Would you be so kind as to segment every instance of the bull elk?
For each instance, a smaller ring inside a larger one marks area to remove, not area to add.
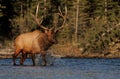
[[[46,52],[49,48],[50,47],[54,44],[56,43],[56,33],[61,30],[64,26],[66,20],[67,8],[65,8],[65,12],[64,16],[60,9],[60,6],[59,9],[59,15],[63,18],[63,22],[61,26],[59,28],[55,29],[55,27],[53,27],[50,29],[47,28],[42,25],[41,26],[42,20],[43,19],[38,19],[37,17],[38,9],[39,5],[37,5],[36,12],[36,16],[32,15],[37,25],[43,29],[44,29],[44,32],[37,30],[36,30],[32,32],[24,33],[16,37],[15,41],[14,42],[15,47],[13,56],[13,65],[16,65],[15,60],[17,56],[21,53],[22,53],[22,56],[20,60],[20,65],[23,65],[23,63],[27,57],[28,54],[31,54],[33,65],[35,65],[35,54],[41,54],[42,58],[42,59],[44,62],[43,66],[44,65],[45,66],[47,62],[46,63],[46,59],[45,57],[47,52]]]

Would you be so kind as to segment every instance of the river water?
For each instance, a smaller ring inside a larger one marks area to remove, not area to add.
[[[65,58],[63,59],[60,58],[56,58],[54,61],[54,65],[49,65],[45,67],[41,66],[32,66],[32,62],[31,59],[27,59],[24,63],[26,65],[22,66],[13,66],[12,63],[12,59],[0,59],[0,79],[120,79],[120,59],[84,59],[86,58],[79,59],[70,58],[72,59]],[[18,58],[17,62],[19,60]]]

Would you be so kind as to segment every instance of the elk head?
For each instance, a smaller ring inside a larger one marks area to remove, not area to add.
[[[37,16],[39,7],[39,2],[36,9],[36,15],[34,15],[36,16],[32,15],[37,25],[43,29],[44,29],[44,33],[46,34],[48,38],[51,43],[57,43],[56,38],[56,33],[60,31],[62,28],[63,30],[64,24],[65,26],[67,12],[67,7],[65,5],[65,11],[64,16],[60,8],[59,6],[58,8],[59,12],[58,15],[63,18],[63,22],[61,26],[59,28],[55,29],[54,25],[53,27],[49,29],[50,28],[45,27],[42,25],[41,24],[43,20],[43,15],[40,20],[39,18],[38,20]]]

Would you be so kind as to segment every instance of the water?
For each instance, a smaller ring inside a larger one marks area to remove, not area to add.
[[[23,66],[13,66],[12,63],[12,59],[0,59],[0,79],[120,79],[120,59],[66,59],[68,58],[62,59],[58,58],[54,60],[54,65],[49,65],[45,67],[41,66],[32,66],[32,62],[31,59],[27,59],[24,64],[26,64]],[[17,62],[19,60],[18,58]]]

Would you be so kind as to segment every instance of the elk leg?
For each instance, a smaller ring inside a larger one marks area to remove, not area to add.
[[[20,61],[20,65],[23,65],[23,63],[27,57],[27,53],[22,53],[22,56]]]
[[[41,55],[42,55],[42,59],[44,63],[43,62],[43,66],[46,66],[47,61],[46,60],[46,55],[44,51]]]
[[[32,54],[32,58],[33,66],[35,66],[35,54]]]
[[[18,55],[19,55],[21,50],[17,50],[19,51],[15,51],[15,53],[13,55],[13,65],[16,65],[15,60]]]

